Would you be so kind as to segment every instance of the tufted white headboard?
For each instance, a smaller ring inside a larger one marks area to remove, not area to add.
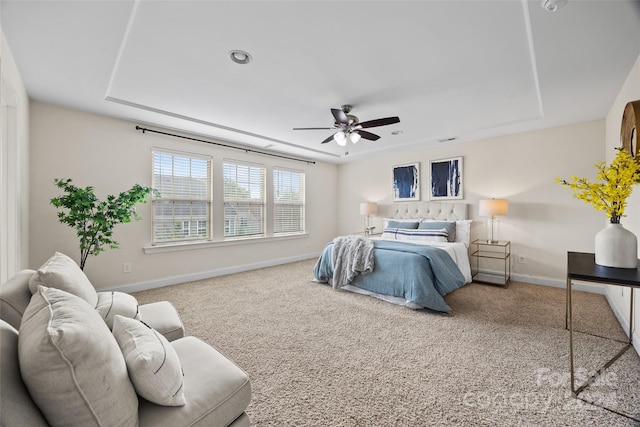
[[[425,202],[413,202],[395,203],[391,205],[380,205],[377,216],[396,219],[430,219],[448,221],[464,220],[468,218],[468,205],[465,203],[453,203],[424,201]]]

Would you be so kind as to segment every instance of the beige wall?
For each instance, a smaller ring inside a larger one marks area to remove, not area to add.
[[[640,57],[639,57],[627,78],[606,118],[606,149],[607,161],[611,161],[615,154],[614,148],[620,146],[620,129],[623,111],[627,103],[631,101],[640,100]],[[629,289],[609,285],[607,296],[623,327],[628,331],[629,317],[629,309],[631,293]],[[639,254],[640,252],[640,184],[634,190],[627,202],[626,217],[622,221],[623,226],[633,232],[639,239]],[[636,327],[635,341],[637,350],[640,354],[640,336]],[[637,308],[633,319],[635,325],[640,324],[640,315]],[[638,308],[639,292],[635,292],[635,304]],[[606,219],[602,225],[606,224]]]
[[[468,143],[446,144],[421,150],[346,164],[339,167],[338,217],[340,218],[338,231],[342,234],[362,229],[362,218],[358,213],[358,203],[366,200],[386,204],[392,203],[391,190],[391,171],[393,165],[421,162],[421,200],[428,200],[428,175],[429,161],[459,156],[463,156],[464,172],[463,202],[470,204],[469,212],[472,219],[472,239],[486,237],[484,219],[478,216],[478,200],[492,197],[509,199],[509,215],[501,219],[500,238],[512,240],[513,272],[516,279],[559,286],[564,286],[567,251],[594,251],[594,234],[602,228],[602,217],[593,209],[572,197],[572,192],[555,182],[556,177],[568,178],[572,175],[595,177],[594,163],[604,159],[604,146],[605,122],[596,121]],[[515,262],[520,254],[525,256],[525,264]],[[380,231],[381,222],[378,217],[376,225]]]
[[[28,180],[29,168],[29,99],[13,57],[4,35],[0,28],[0,104],[1,110],[0,143],[0,282],[4,281],[16,272],[28,265],[29,259],[28,235],[29,231],[27,222],[29,184]]]
[[[226,157],[304,169],[307,175],[307,221],[309,236],[303,239],[217,247],[185,251],[145,254],[143,247],[148,246],[150,237],[149,204],[138,206],[143,221],[116,226],[115,236],[122,248],[108,251],[88,260],[86,272],[98,288],[149,282],[168,283],[199,274],[234,271],[245,266],[262,266],[278,260],[286,261],[316,254],[334,235],[361,231],[363,218],[359,214],[359,202],[367,200],[386,204],[391,203],[391,169],[393,165],[417,161],[421,162],[422,200],[428,199],[428,161],[462,155],[464,159],[464,202],[470,204],[473,238],[484,236],[484,220],[477,215],[477,200],[501,196],[510,200],[509,215],[501,219],[501,238],[512,240],[514,257],[513,272],[516,278],[533,282],[561,285],[564,280],[567,250],[593,251],[593,235],[602,227],[602,218],[597,212],[572,197],[571,191],[554,182],[555,177],[593,176],[593,164],[603,158],[604,120],[469,143],[454,144],[336,166],[325,164],[307,165],[236,152],[203,144],[137,132],[133,123],[41,103],[33,102],[31,110],[31,267],[37,267],[57,249],[77,259],[77,239],[71,229],[59,223],[49,199],[59,194],[53,183],[55,177],[71,177],[78,186],[92,185],[101,197],[128,189],[134,184],[150,185],[151,175],[150,147],[163,147],[213,155],[217,160]],[[122,265],[125,261],[133,264],[133,273],[122,274]],[[525,255],[525,264],[515,263],[518,255]],[[380,230],[380,218],[373,220]]]
[[[484,220],[477,215],[478,200],[493,197],[508,198],[510,203],[509,215],[501,220],[501,238],[513,241],[513,272],[516,279],[562,286],[564,282],[567,251],[593,251],[593,238],[606,222],[598,212],[572,197],[570,191],[555,183],[555,177],[593,176],[595,162],[614,157],[612,148],[619,145],[619,128],[622,111],[626,102],[640,98],[640,58],[636,62],[605,120],[590,122],[468,143],[447,144],[338,166],[325,164],[306,166],[297,163],[293,165],[256,155],[239,155],[234,151],[135,132],[133,123],[34,102],[29,113],[27,95],[3,34],[0,49],[0,73],[6,94],[11,92],[16,115],[15,144],[11,149],[15,160],[13,195],[10,199],[3,185],[5,204],[0,214],[4,219],[14,214],[17,227],[12,237],[2,232],[1,248],[16,248],[13,266],[7,266],[7,254],[5,249],[2,276],[25,267],[36,268],[57,249],[77,259],[77,240],[72,230],[58,223],[49,199],[58,194],[53,184],[54,177],[72,177],[77,185],[94,185],[101,196],[125,190],[135,183],[150,185],[150,149],[154,146],[210,154],[217,158],[226,157],[304,169],[307,175],[307,220],[309,237],[300,239],[224,246],[193,250],[148,254],[143,251],[150,238],[149,205],[139,206],[143,221],[117,226],[115,236],[122,248],[108,251],[88,261],[86,272],[99,289],[129,284],[149,285],[174,283],[200,275],[206,276],[313,256],[335,235],[359,231],[363,228],[358,204],[363,201],[391,204],[391,169],[393,165],[419,161],[422,168],[422,200],[428,200],[428,161],[457,156],[464,157],[464,203],[470,204],[470,215],[473,220],[472,239],[484,236]],[[629,292],[611,286],[607,295],[622,324],[628,323]],[[640,237],[640,189],[630,199],[624,225]],[[133,273],[121,273],[124,262],[133,263]],[[525,257],[525,264],[515,262],[520,254]],[[381,230],[380,218],[373,222]]]
[[[31,241],[31,267],[37,267],[57,250],[78,260],[78,241],[72,229],[58,222],[55,209],[48,200],[62,193],[53,185],[54,178],[72,178],[76,186],[95,186],[96,193],[100,198],[126,190],[135,184],[151,186],[151,147],[158,147],[210,155],[214,158],[214,182],[221,168],[215,168],[225,158],[282,166],[306,171],[306,207],[308,236],[290,240],[275,240],[241,244],[225,244],[215,247],[158,253],[145,253],[143,247],[150,245],[150,204],[139,205],[137,210],[144,220],[116,226],[114,236],[120,244],[120,249],[109,250],[87,260],[85,271],[96,288],[108,288],[134,284],[142,287],[176,283],[181,281],[316,256],[336,232],[336,212],[337,166],[320,163],[313,165],[243,152],[149,133],[143,134],[135,130],[136,123],[100,116],[37,102],[31,102],[31,212],[30,219]],[[131,263],[133,272],[124,274],[122,267],[122,263]],[[222,212],[221,198],[216,198],[214,212]]]

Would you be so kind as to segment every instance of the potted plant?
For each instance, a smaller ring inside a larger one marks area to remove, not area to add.
[[[606,165],[606,162],[599,162],[594,166],[598,169],[597,178],[598,182],[591,182],[587,178],[571,177],[571,182],[560,178],[555,179],[561,184],[572,189],[576,198],[590,204],[597,209],[605,212],[610,222],[607,227],[596,235],[595,242],[595,262],[600,265],[612,267],[627,268],[637,268],[637,239],[635,235],[622,227],[620,221],[624,214],[627,203],[627,198],[631,195],[634,186],[640,182],[640,162],[636,161],[624,148],[620,147],[610,165]]]
[[[107,248],[114,249],[119,247],[117,242],[112,238],[112,230],[117,224],[130,222],[132,218],[137,220],[141,219],[135,211],[135,206],[139,203],[145,203],[152,189],[135,184],[130,190],[120,193],[117,197],[109,194],[106,201],[101,201],[95,196],[93,187],[89,186],[84,188],[73,185],[71,179],[57,179],[53,180],[57,187],[63,190],[67,194],[50,199],[50,203],[63,211],[58,211],[58,218],[60,222],[74,228],[80,240],[80,268],[83,269],[89,255],[96,256]]]

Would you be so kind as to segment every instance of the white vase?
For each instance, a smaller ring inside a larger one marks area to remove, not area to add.
[[[638,268],[637,249],[637,239],[635,235],[620,224],[610,223],[602,230],[595,235],[595,263],[602,266],[621,268]]]

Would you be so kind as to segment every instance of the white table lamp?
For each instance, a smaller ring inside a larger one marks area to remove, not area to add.
[[[364,202],[360,204],[360,214],[365,215],[364,224],[364,229],[365,235],[369,235],[374,227],[370,227],[369,223],[371,215],[377,214],[377,204],[370,202]]]
[[[479,215],[488,217],[487,222],[487,240],[491,243],[498,243],[499,225],[499,220],[496,219],[496,216],[505,216],[508,211],[508,200],[504,199],[488,199],[479,201]]]

